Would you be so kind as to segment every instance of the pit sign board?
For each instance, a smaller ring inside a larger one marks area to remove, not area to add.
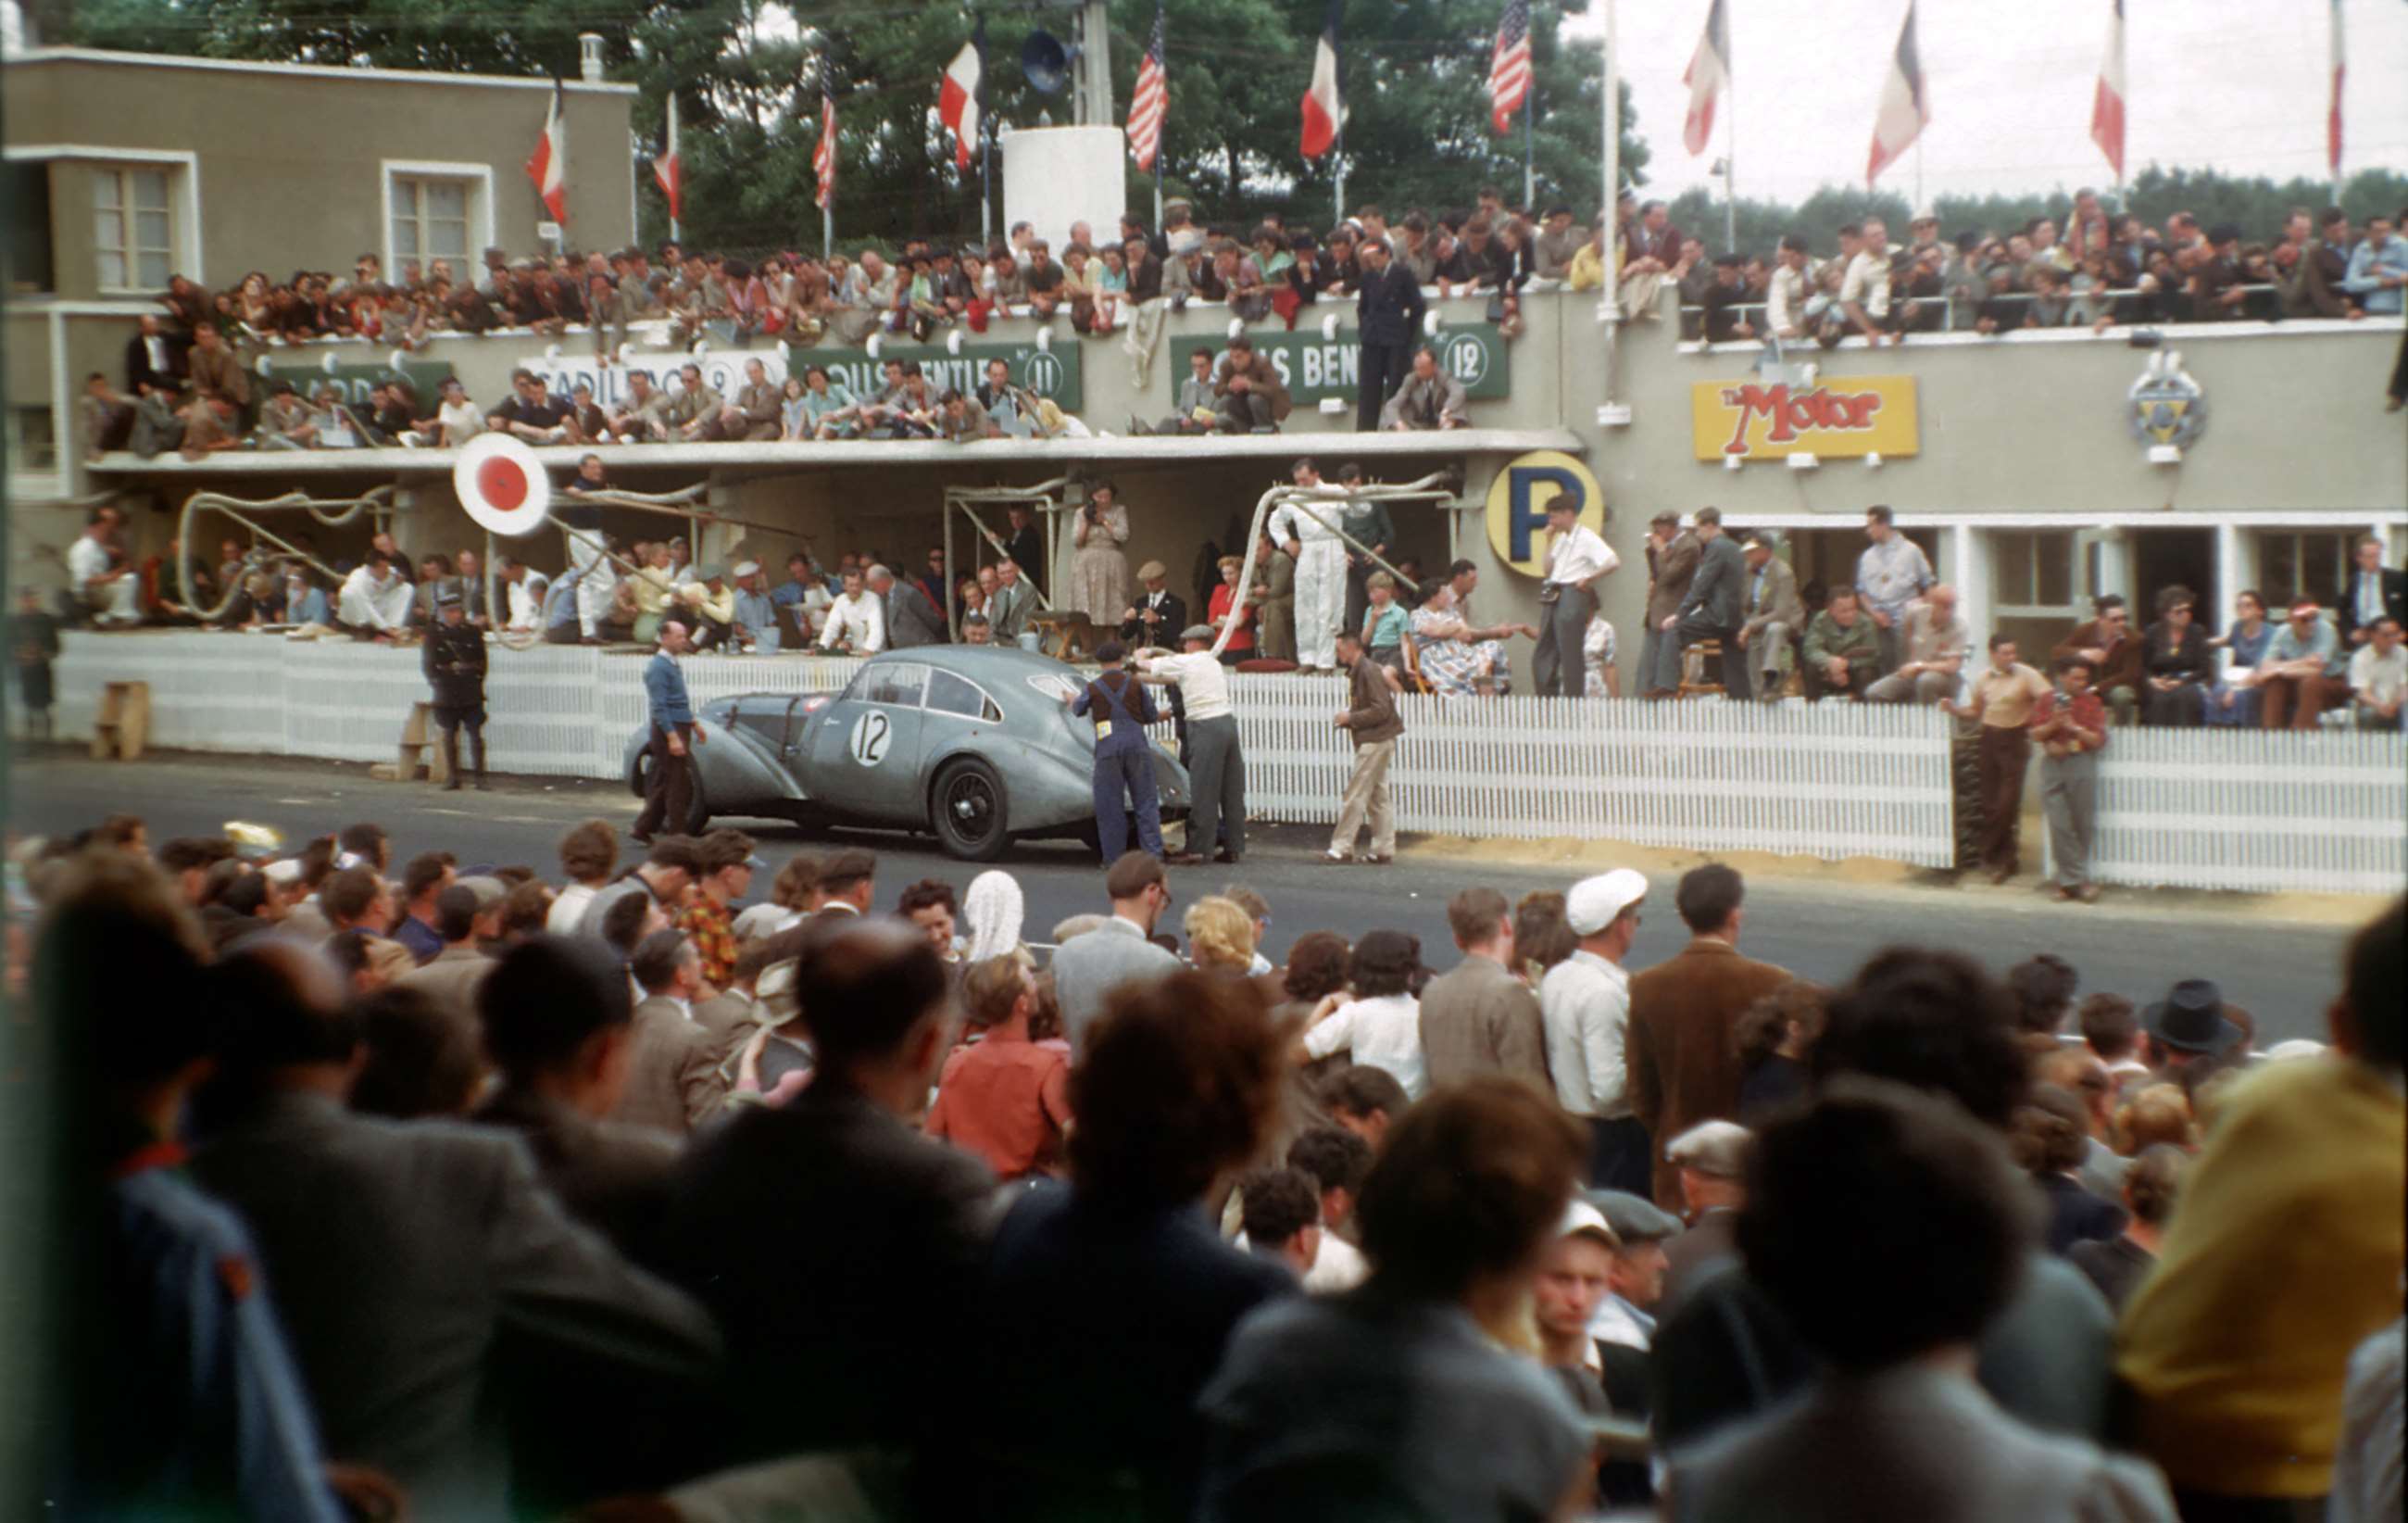
[[[592,386],[596,403],[607,408],[624,404],[629,393],[627,378],[633,371],[644,371],[656,388],[675,392],[681,368],[690,363],[700,366],[705,383],[725,398],[745,385],[747,362],[761,361],[768,382],[781,387],[789,374],[800,377],[814,364],[827,369],[832,381],[850,388],[856,397],[867,398],[883,388],[886,360],[915,360],[927,377],[932,395],[951,387],[969,395],[983,380],[987,361],[999,358],[1009,364],[1011,382],[1074,413],[1083,405],[1081,346],[1073,341],[1041,351],[1033,344],[965,343],[957,355],[941,345],[883,343],[876,359],[862,346],[796,350],[784,357],[773,347],[753,350],[710,349],[699,356],[675,352],[633,354],[626,365],[605,364],[589,353],[563,352],[557,360],[536,354],[519,362],[564,397],[579,381]]]
[[[1256,352],[1269,359],[1297,406],[1309,407],[1331,397],[1353,403],[1357,397],[1360,369],[1359,333],[1341,328],[1335,339],[1324,339],[1311,307],[1299,309],[1299,327],[1295,331],[1248,329]],[[1463,384],[1469,399],[1503,398],[1510,395],[1510,345],[1492,323],[1443,328],[1435,338],[1416,338],[1414,348],[1426,344],[1436,351],[1440,369]],[[1173,392],[1190,375],[1188,354],[1202,349],[1217,358],[1228,348],[1225,336],[1193,335],[1171,338],[1168,357]]]
[[[1702,462],[1778,459],[1796,453],[1840,457],[1879,454],[1887,457],[1913,456],[1920,449],[1916,384],[1912,376],[1833,378],[1808,387],[1757,380],[1699,382],[1693,385],[1693,419],[1696,457]]]

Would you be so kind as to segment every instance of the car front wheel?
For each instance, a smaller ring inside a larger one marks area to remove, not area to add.
[[[931,791],[930,812],[932,826],[945,852],[962,860],[990,861],[1000,855],[1008,841],[1006,799],[1002,779],[984,760],[961,757],[945,765],[939,772]]]

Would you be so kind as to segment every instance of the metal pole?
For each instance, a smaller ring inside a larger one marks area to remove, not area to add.
[[[1538,208],[1535,186],[1534,148],[1535,79],[1523,105],[1525,130],[1525,204],[1535,213]]]
[[[991,247],[993,242],[992,180],[993,132],[982,111],[981,123],[982,142],[981,211],[982,243]]]
[[[1603,0],[1604,24],[1602,50],[1602,132],[1603,197],[1600,215],[1603,220],[1602,279],[1598,319],[1606,327],[1604,399],[1611,406],[1618,393],[1618,330],[1619,323],[1617,242],[1619,232],[1618,205],[1619,156],[1619,94],[1617,70],[1617,0]]]
[[[1333,225],[1342,225],[1346,218],[1344,204],[1345,169],[1343,126],[1341,103],[1341,118],[1336,131],[1332,147],[1333,165],[1335,171],[1334,196],[1336,206]]]
[[[680,199],[681,203],[682,167],[680,140],[678,102],[674,88],[668,92],[666,140],[668,155],[675,165],[680,186]],[[677,208],[673,205],[670,220],[671,240],[682,242],[681,222]]]
[[[1735,156],[1736,119],[1735,94],[1730,61],[1725,59],[1724,95],[1726,139],[1726,152],[1724,157],[1726,188],[1726,251],[1739,251],[1736,232],[1736,160]]]

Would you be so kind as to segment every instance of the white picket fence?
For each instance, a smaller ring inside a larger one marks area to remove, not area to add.
[[[2100,829],[2092,869],[2100,883],[2222,890],[2397,894],[2408,885],[2408,743],[2401,734],[2329,729],[2315,732],[2133,729],[2114,732],[2100,761]]]
[[[1407,727],[1390,773],[1400,828],[1469,838],[1599,839],[1699,852],[1759,851],[1835,859],[1857,855],[1941,868],[1954,861],[1954,802],[1946,721],[1933,711],[1912,708],[1512,698],[1406,698],[1400,708]],[[2224,889],[2396,892],[2408,881],[2408,750],[2397,734],[2118,731],[2102,762],[2098,878],[2111,884]],[[59,735],[87,738],[102,682],[139,678],[152,686],[152,744],[166,748],[370,762],[391,759],[408,707],[428,695],[416,650],[203,633],[102,637],[71,632],[57,668]],[[619,777],[625,741],[644,723],[643,655],[573,647],[493,648],[488,683],[490,765],[503,772],[609,779]],[[1236,675],[1231,682],[1246,758],[1250,813],[1270,822],[1333,822],[1353,753],[1335,719],[1347,697],[1340,678]],[[852,659],[701,655],[683,663],[696,702],[748,691],[837,691],[859,664]]]

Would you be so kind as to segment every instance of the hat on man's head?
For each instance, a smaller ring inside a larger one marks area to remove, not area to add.
[[[509,886],[497,877],[485,874],[476,874],[458,879],[455,885],[466,888],[476,895],[478,912],[483,913],[508,897]]]
[[[1567,893],[1566,921],[1576,935],[1586,937],[1606,929],[1627,907],[1644,898],[1648,887],[1646,877],[1633,869],[1621,869],[1580,881]]]
[[[1677,1135],[1666,1147],[1666,1157],[1678,1167],[1717,1179],[1738,1179],[1743,1174],[1753,1138],[1749,1129],[1732,1122],[1716,1119],[1701,1123]]]
[[[1168,571],[1164,564],[1157,560],[1148,560],[1138,568],[1138,577],[1140,582],[1163,579],[1167,579]]]
[[[461,606],[462,598],[458,588],[449,585],[439,585],[435,589],[433,596],[436,607],[439,609]]]
[[[1601,1212],[1588,1201],[1576,1195],[1570,1202],[1556,1235],[1559,1239],[1584,1234],[1597,1239],[1610,1248],[1619,1248],[1621,1243],[1612,1228]]]
[[[758,574],[761,569],[759,562],[748,559],[738,563],[733,568],[733,576],[739,579]]]
[[[1619,1190],[1591,1190],[1585,1193],[1585,1200],[1602,1214],[1618,1242],[1625,1245],[1660,1241],[1679,1235],[1683,1228],[1680,1220],[1642,1197]]]
[[[1094,653],[1096,660],[1102,665],[1114,665],[1122,660],[1125,653],[1122,643],[1115,639],[1109,639],[1100,643]]]
[[[2224,1016],[2225,1006],[2218,984],[2207,979],[2191,979],[2174,983],[2166,999],[2149,1005],[2143,1013],[2143,1027],[2161,1045],[2188,1054],[2215,1055],[2224,1053],[2243,1039],[2241,1027]]]
[[[1198,624],[1189,626],[1181,632],[1180,638],[1182,641],[1197,640],[1209,643],[1217,638],[1217,631],[1208,625]]]

